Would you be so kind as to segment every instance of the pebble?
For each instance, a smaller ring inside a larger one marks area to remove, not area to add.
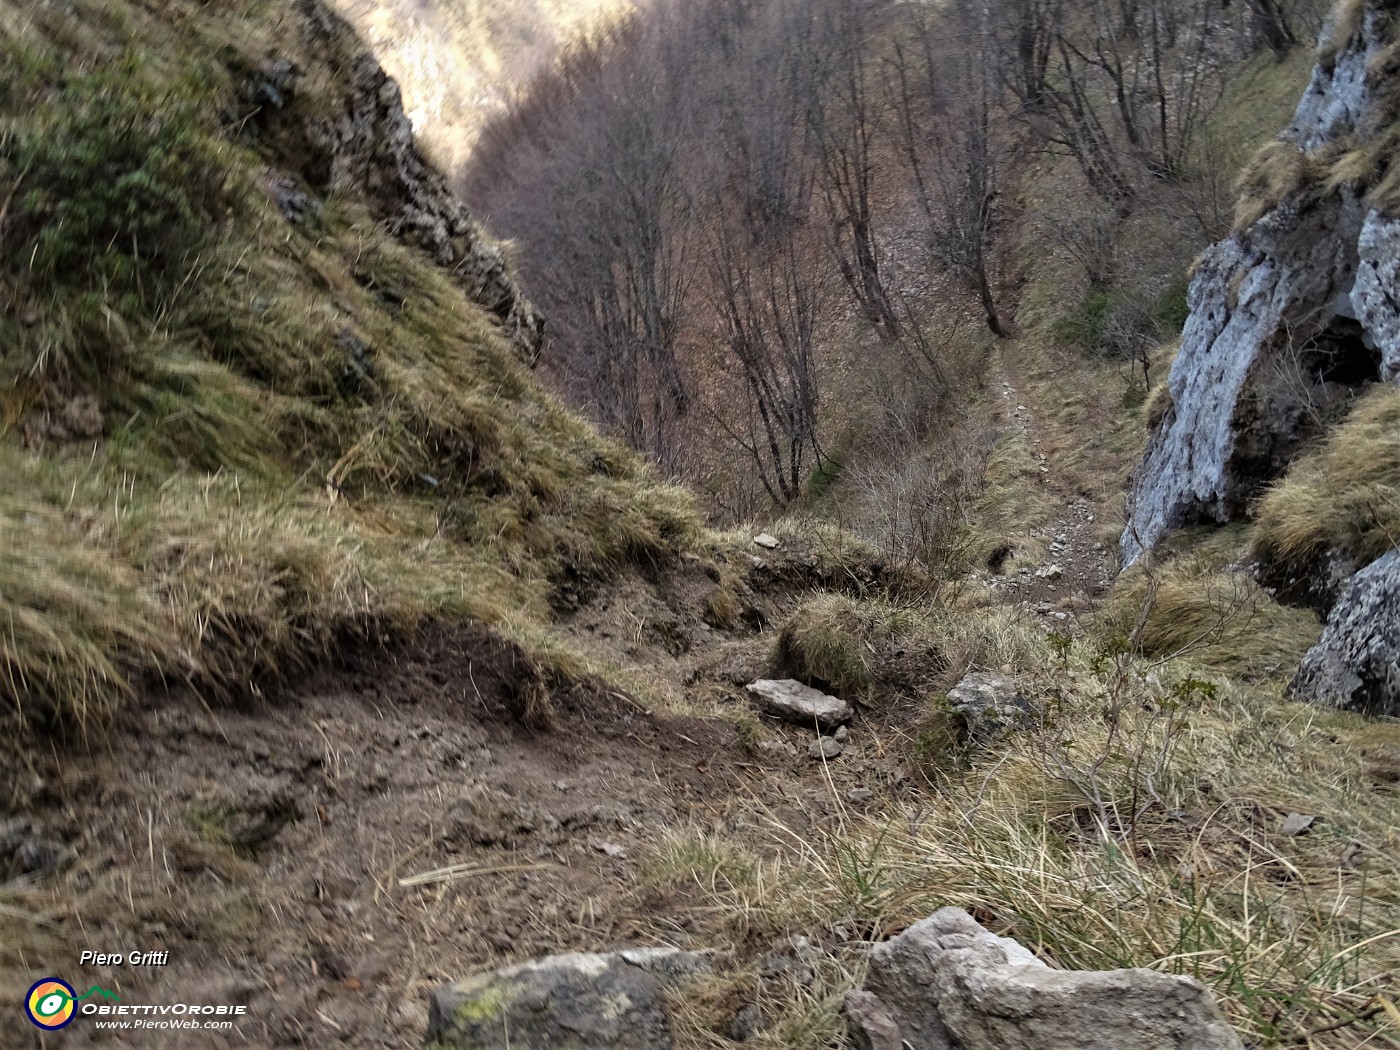
[[[826,760],[837,758],[843,753],[844,748],[841,742],[832,737],[823,736],[813,741],[808,745],[808,753],[813,759]]]

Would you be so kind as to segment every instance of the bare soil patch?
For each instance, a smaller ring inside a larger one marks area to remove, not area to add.
[[[82,987],[101,983],[130,1003],[234,1003],[249,1007],[237,1032],[103,1032],[83,1018],[62,1036],[69,1045],[417,1047],[425,1030],[427,990],[480,969],[552,952],[658,944],[711,948],[719,918],[678,890],[647,881],[646,861],[665,829],[694,827],[772,850],[776,821],[802,836],[833,814],[835,791],[897,783],[876,736],[856,726],[846,756],[825,766],[807,755],[808,733],[767,721],[742,735],[731,717],[668,717],[598,681],[551,689],[551,729],[531,728],[527,705],[541,682],[515,648],[481,626],[435,626],[400,651],[353,654],[281,695],[246,707],[213,709],[182,691],[148,696],[103,738],[66,750],[21,745],[2,784],[39,838],[71,850],[76,859],[62,874],[19,884],[8,900],[41,922],[4,920],[14,937],[0,938],[0,982],[13,1002],[42,970]],[[693,566],[672,575],[618,581],[572,617],[571,629],[652,674],[667,675],[702,710],[746,703],[739,683],[763,661],[767,636],[702,627],[695,615],[704,575]],[[169,965],[158,969],[78,966],[82,951],[169,950]],[[0,1029],[0,1045],[43,1046],[39,1033],[12,1024]]]

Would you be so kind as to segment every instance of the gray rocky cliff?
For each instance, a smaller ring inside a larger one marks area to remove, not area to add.
[[[1355,575],[1335,605],[1319,642],[1309,651],[1288,690],[1291,698],[1377,715],[1400,716],[1400,551],[1392,551]]]
[[[1120,541],[1124,567],[1131,565],[1175,527],[1200,522],[1226,522],[1245,516],[1250,501],[1327,422],[1329,411],[1363,383],[1400,378],[1400,224],[1369,205],[1359,189],[1326,189],[1320,179],[1303,180],[1253,224],[1207,250],[1199,263],[1189,293],[1190,316],[1168,380],[1171,405],[1154,434],[1131,486],[1128,525]],[[1283,133],[1276,162],[1315,168],[1366,132],[1376,101],[1377,55],[1389,45],[1391,15],[1372,8],[1345,45],[1326,48],[1290,127]]]
[[[351,27],[320,0],[294,0],[285,54],[267,56],[257,68],[244,70],[247,112],[240,116],[246,128],[286,174],[270,180],[289,218],[305,209],[303,187],[313,195],[341,194],[366,200],[373,216],[398,238],[429,253],[471,299],[499,321],[522,357],[532,362],[538,354],[544,324],[515,281],[499,244],[487,236],[441,174],[427,161],[415,141],[399,89]]]

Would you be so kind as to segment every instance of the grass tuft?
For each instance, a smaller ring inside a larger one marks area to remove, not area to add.
[[[1358,565],[1366,564],[1400,544],[1400,390],[1384,384],[1363,395],[1345,421],[1330,432],[1319,448],[1298,461],[1288,475],[1271,489],[1258,507],[1253,550],[1263,559],[1304,573],[1329,551],[1336,551]]]

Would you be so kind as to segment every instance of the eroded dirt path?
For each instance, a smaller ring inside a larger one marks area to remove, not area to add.
[[[771,636],[751,628],[717,631],[692,617],[699,573],[693,566],[656,579],[619,581],[574,616],[579,633],[607,637],[683,685],[688,700],[719,717],[676,717],[648,711],[635,699],[588,683],[554,696],[553,729],[538,732],[521,724],[523,670],[512,647],[479,627],[436,628],[395,654],[366,654],[257,706],[215,710],[180,692],[149,697],[90,751],[26,752],[20,777],[36,835],[68,845],[77,859],[59,880],[10,897],[39,920],[0,951],[0,980],[21,990],[40,971],[111,989],[129,1003],[234,1003],[248,1006],[247,1020],[231,1033],[101,1032],[85,1021],[64,1032],[64,1044],[144,1047],[341,1045],[356,1048],[421,1046],[430,988],[478,970],[552,952],[660,944],[712,948],[719,918],[674,885],[649,878],[649,867],[668,834],[705,834],[769,849],[778,823],[799,837],[831,822],[845,792],[861,787],[859,806],[882,807],[899,776],[882,752],[877,729],[856,723],[842,760],[825,765],[808,755],[811,732],[766,721],[742,735],[724,707],[748,705],[740,685],[763,670]],[[78,966],[81,950],[169,950],[169,965],[160,969]],[[47,1046],[35,1030],[0,1027],[0,1045]],[[657,634],[646,625],[669,615],[675,622]]]

